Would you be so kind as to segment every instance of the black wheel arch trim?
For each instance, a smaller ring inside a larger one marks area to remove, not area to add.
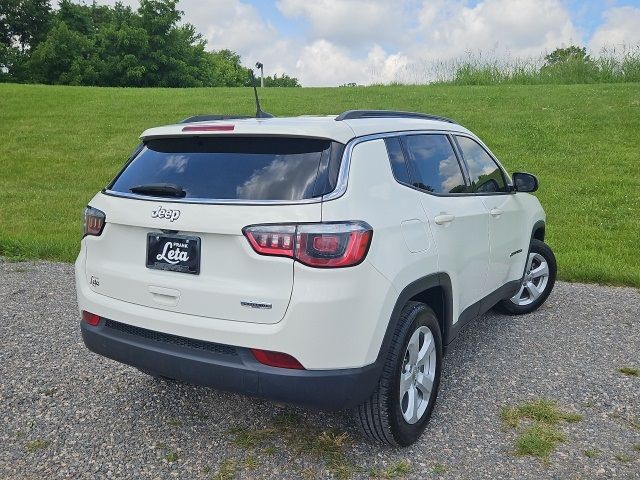
[[[443,296],[442,302],[443,308],[443,318],[438,319],[442,329],[443,348],[453,340],[448,335],[452,331],[453,317],[453,306],[452,285],[449,275],[443,272],[438,273],[434,273],[418,279],[406,286],[400,293],[393,308],[378,355],[375,363],[381,368],[385,360],[389,350],[393,334],[400,319],[401,313],[406,304],[414,297],[427,290],[434,288],[441,288]]]
[[[456,338],[463,327],[471,321],[488,311],[500,301],[513,296],[519,288],[521,281],[517,280],[506,283],[485,297],[466,308],[459,316],[457,321],[453,323],[453,290],[449,275],[443,272],[428,275],[416,280],[403,289],[397,299],[387,326],[375,364],[379,367],[384,364],[390,345],[392,337],[399,320],[403,308],[414,297],[427,290],[434,288],[440,288],[443,296],[442,301],[442,318],[438,318],[442,330],[443,350],[446,354],[447,348]]]
[[[442,329],[443,351],[446,355],[447,348],[456,338],[463,327],[476,318],[488,311],[500,301],[509,298],[515,294],[520,286],[521,280],[517,280],[506,283],[488,295],[461,312],[458,319],[454,324],[453,317],[453,290],[451,280],[448,274],[444,272],[438,272],[420,278],[407,285],[400,293],[395,304],[383,338],[375,364],[380,372],[389,350],[392,337],[399,320],[403,307],[414,297],[427,290],[434,288],[440,288],[442,292],[442,318],[438,318]],[[532,242],[537,232],[542,229],[544,239],[545,220],[539,220],[534,223],[531,233],[530,243],[527,253],[530,251]]]
[[[531,239],[537,238],[542,241],[544,241],[545,232],[546,228],[546,224],[544,220],[539,220],[534,223],[533,229],[532,227]],[[540,238],[536,237],[536,231],[537,233],[540,229],[542,232],[542,238]]]
[[[531,252],[531,247],[534,239],[539,239],[540,241],[544,241],[546,230],[546,225],[544,220],[539,220],[534,223],[532,230],[530,240],[526,256],[525,263],[523,270],[522,277],[524,278],[525,273],[527,266],[527,261],[530,250]],[[541,230],[542,232],[542,238],[536,237],[536,233]]]

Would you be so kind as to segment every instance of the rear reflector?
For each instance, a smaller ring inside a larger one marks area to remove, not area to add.
[[[100,317],[97,315],[86,311],[82,311],[82,320],[89,325],[93,326],[97,326],[98,325],[100,321]]]
[[[187,126],[183,127],[182,132],[196,132],[219,131],[233,131],[235,127],[234,125],[195,125],[191,126]]]
[[[252,352],[257,361],[265,365],[281,368],[296,369],[305,369],[295,358],[290,355],[283,353],[257,349],[251,349]]]
[[[354,266],[362,262],[366,256],[373,234],[372,228],[364,222],[356,221],[349,222],[323,223],[292,225],[259,225],[244,227],[243,232],[256,252],[263,255],[291,257],[307,266],[325,268],[334,268]]]

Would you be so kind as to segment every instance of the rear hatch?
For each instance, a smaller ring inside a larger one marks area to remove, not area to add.
[[[241,231],[245,226],[259,224],[320,222],[321,218],[321,197],[335,188],[344,145],[327,139],[281,137],[183,137],[177,138],[156,138],[148,140],[107,189],[92,200],[91,206],[105,212],[106,223],[101,235],[85,239],[87,255],[86,279],[95,292],[113,298],[149,307],[206,317],[248,322],[275,323],[282,319],[287,309],[293,285],[293,259],[262,255],[255,252]]]

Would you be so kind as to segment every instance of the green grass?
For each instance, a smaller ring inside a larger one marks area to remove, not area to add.
[[[503,409],[501,415],[503,420],[506,425],[513,428],[517,428],[522,420],[527,419],[532,421],[549,425],[557,425],[562,421],[573,423],[581,420],[582,416],[578,414],[560,410],[555,402],[544,399],[540,399],[529,403],[525,403],[512,407],[507,407]]]
[[[523,431],[519,430],[516,440],[516,455],[527,455],[536,457],[546,461],[548,457],[554,450],[557,444],[567,441],[565,435],[558,429],[561,422],[572,423],[582,420],[582,416],[578,414],[561,410],[554,401],[540,399],[535,401],[514,406],[502,408],[501,416],[505,426],[518,430],[522,422],[526,422],[527,426]],[[590,456],[587,450],[584,455]]]
[[[231,459],[227,459],[222,461],[219,468],[215,473],[212,478],[215,480],[231,480],[237,478],[238,466],[236,461]]]
[[[600,452],[596,449],[589,449],[584,451],[584,455],[589,458],[597,458],[600,454]]]
[[[170,463],[176,462],[178,460],[178,456],[177,452],[173,451],[170,451],[166,453],[164,457],[167,462]]]
[[[632,461],[633,459],[633,457],[629,455],[622,453],[618,454],[615,454],[614,457],[617,460],[622,463],[628,463]]]
[[[348,479],[358,472],[363,472],[364,468],[354,465],[347,457],[347,453],[352,444],[352,440],[346,432],[335,430],[324,430],[295,414],[290,412],[283,412],[273,418],[268,426],[259,428],[239,427],[233,428],[229,432],[232,436],[232,442],[237,446],[249,452],[256,452],[261,451],[269,455],[278,453],[296,458],[303,456],[314,461],[318,466],[322,465],[337,479]],[[376,476],[393,475],[398,475],[398,469],[393,469],[388,472],[378,472]],[[299,472],[303,476],[313,476],[316,472]],[[254,469],[257,465],[252,466],[245,461],[245,469]],[[401,464],[398,468],[405,468]]]
[[[587,61],[580,59],[573,59],[550,66],[544,66],[544,57],[516,58],[503,58],[494,55],[470,54],[466,57],[441,64],[437,77],[444,83],[458,85],[485,85],[508,84],[533,85],[544,84],[579,84],[636,82],[640,81],[640,45],[608,49]]]
[[[27,442],[26,446],[26,450],[31,453],[44,449],[48,447],[50,443],[50,441],[46,440],[37,439],[32,441]]]
[[[386,480],[396,479],[400,478],[404,478],[411,473],[411,464],[406,460],[400,460],[392,464],[378,472],[374,471],[370,473],[370,477],[374,478],[378,478]]]
[[[619,368],[619,372],[625,375],[635,377],[639,377],[640,375],[640,369],[633,367],[628,367],[627,366]]]
[[[546,459],[554,450],[556,445],[566,440],[565,436],[555,428],[544,424],[537,424],[528,428],[520,435],[516,441],[516,454],[522,456],[526,455],[537,457],[541,459]]]
[[[361,88],[267,89],[261,92],[264,109],[277,115],[328,114],[354,108],[379,108],[423,111],[451,116],[481,136],[511,172],[522,170],[538,174],[541,186],[538,194],[547,212],[547,240],[557,253],[560,278],[568,280],[640,286],[640,258],[634,250],[640,236],[640,165],[638,147],[640,124],[640,87],[639,83],[590,85],[408,86],[381,86]],[[82,207],[115,175],[137,143],[139,134],[148,127],[172,122],[196,113],[229,113],[250,114],[255,110],[249,89],[128,89],[0,84],[0,254],[18,259],[37,258],[73,261],[79,248]]]

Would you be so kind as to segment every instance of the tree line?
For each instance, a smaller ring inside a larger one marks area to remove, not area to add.
[[[177,9],[178,0],[141,0],[137,11],[118,2],[113,6],[74,3],[70,0],[60,0],[57,9],[53,9],[50,0],[0,0],[0,81],[6,82],[131,87],[161,87],[250,86],[251,82],[247,68],[242,66],[241,57],[231,50],[206,51],[206,41],[193,25],[180,22],[183,12]],[[265,77],[265,86],[300,87],[297,78],[284,74]]]

